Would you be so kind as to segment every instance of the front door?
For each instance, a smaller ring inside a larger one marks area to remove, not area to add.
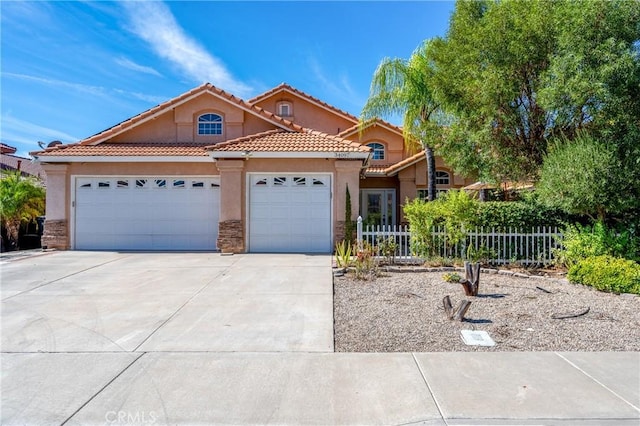
[[[361,192],[361,214],[364,225],[381,225],[383,226],[395,224],[395,189],[363,189]]]

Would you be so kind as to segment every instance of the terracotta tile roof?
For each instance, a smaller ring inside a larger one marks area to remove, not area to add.
[[[425,151],[420,151],[420,152],[397,163],[389,167],[385,171],[385,175],[391,176],[405,168],[417,163],[425,159]]]
[[[261,133],[228,141],[207,147],[209,150],[218,152],[223,151],[280,152],[355,152],[366,153],[370,152],[370,148],[362,146],[355,142],[316,131],[305,129],[305,132],[289,132],[282,130],[271,130]]]
[[[204,84],[143,112],[79,142],[86,145],[99,143],[124,131],[158,114],[166,111],[184,102],[189,99],[204,93],[210,93],[215,95],[246,110],[266,119],[277,125],[291,130],[300,131],[302,127],[259,107],[245,101],[216,87],[209,83]]]
[[[371,165],[365,170],[365,174],[369,176],[386,176],[386,170],[392,165]]]
[[[374,118],[376,119],[371,120],[366,124],[365,128],[373,126],[380,125],[403,136],[403,131],[401,127],[392,124],[379,118]],[[351,127],[346,129],[338,134],[338,136],[345,137],[352,134],[359,132],[359,128],[360,124],[358,123]]]
[[[72,156],[136,156],[157,156],[166,157],[177,156],[181,157],[188,156],[199,157],[208,155],[203,144],[172,144],[146,143],[103,143],[96,145],[84,145],[76,142],[76,144],[58,145],[41,151],[30,153],[39,158],[45,157]]]
[[[249,100],[248,102],[254,104],[281,91],[287,91],[320,105],[356,123],[358,122],[358,118],[351,114],[310,95],[285,83],[281,83],[280,85]]]

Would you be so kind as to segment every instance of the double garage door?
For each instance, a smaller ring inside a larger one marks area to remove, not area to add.
[[[74,247],[78,249],[117,250],[215,250],[218,231],[219,213],[219,178],[149,176],[129,177],[78,177],[75,181]]]
[[[220,205],[219,178],[203,178],[167,176],[130,176],[126,177],[76,177],[75,182],[75,206],[73,243],[74,249],[95,250],[216,250]],[[248,233],[248,250],[252,252],[281,252],[328,253],[332,250],[331,191],[331,174],[251,174],[249,178]]]
[[[331,174],[251,174],[249,180],[249,252],[277,252],[328,253],[332,250],[331,235]]]

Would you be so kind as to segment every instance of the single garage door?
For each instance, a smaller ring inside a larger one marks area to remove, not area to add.
[[[218,230],[219,214],[219,178],[139,176],[135,177],[76,177],[75,199],[74,248],[79,249],[120,250],[215,250]]]
[[[322,174],[256,174],[250,176],[249,235],[249,250],[253,252],[273,252],[326,253],[331,252],[331,176]]]

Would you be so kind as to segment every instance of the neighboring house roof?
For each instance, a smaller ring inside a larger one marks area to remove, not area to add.
[[[239,138],[207,147],[214,158],[242,158],[254,156],[263,157],[278,157],[284,154],[291,154],[291,156],[310,157],[321,157],[332,156],[336,158],[356,158],[365,159],[369,157],[371,149],[346,139],[307,129],[303,132],[289,132],[275,129],[249,136]]]
[[[249,100],[249,103],[255,104],[280,92],[287,92],[289,93],[305,99],[310,102],[341,116],[355,123],[359,122],[358,118],[347,112],[337,108],[321,100],[295,88],[285,83],[281,83],[280,85]]]
[[[204,144],[194,144],[138,143],[103,143],[96,145],[85,145],[77,144],[58,145],[33,154],[36,159],[43,161],[61,161],[65,160],[72,161],[95,160],[100,157],[100,161],[124,161],[123,157],[128,157],[133,161],[141,161],[143,156],[151,161],[162,161],[163,157],[167,161],[178,161],[182,158],[197,162],[198,158],[210,161]]]
[[[0,153],[3,154],[15,154],[15,153],[17,150],[17,148],[7,145],[1,142],[0,143]]]
[[[202,85],[126,120],[79,142],[84,145],[97,144],[124,132],[190,100],[205,93],[211,94],[218,98],[230,103],[248,112],[264,119],[279,127],[295,131],[301,131],[302,127],[259,107],[245,101],[216,87],[209,83],[206,83]]]
[[[494,189],[499,188],[506,191],[515,190],[529,190],[534,189],[535,185],[531,182],[503,182],[497,185],[495,185],[488,183],[479,181],[472,184],[466,186],[461,189],[472,191],[477,191],[483,189]]]
[[[19,171],[26,176],[33,176],[41,179],[45,179],[45,174],[42,168],[39,164],[33,163],[31,158],[28,158],[15,155],[14,154],[18,149],[0,142],[0,169],[4,171]]]

